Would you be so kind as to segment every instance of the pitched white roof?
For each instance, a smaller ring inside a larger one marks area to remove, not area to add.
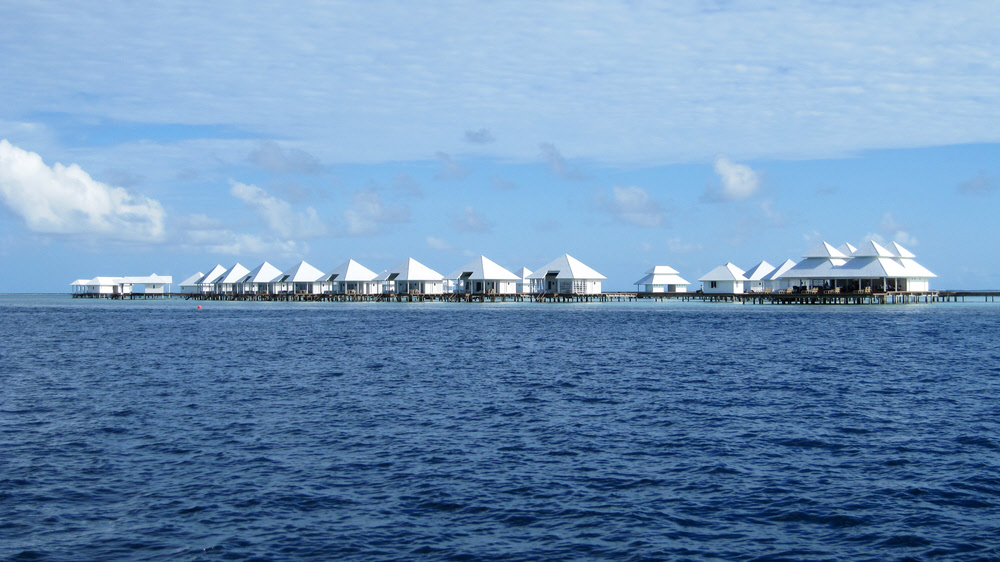
[[[896,255],[902,258],[913,258],[916,256],[908,250],[895,242],[891,242],[892,249]]]
[[[762,280],[766,278],[766,276],[775,270],[774,266],[765,261],[762,261],[744,273],[744,275],[748,280]]]
[[[526,279],[531,275],[532,271],[527,269],[526,267],[522,267],[517,273],[521,279]]]
[[[213,284],[221,277],[225,274],[226,270],[220,263],[211,270],[195,283],[199,285]]]
[[[655,266],[647,271],[645,276],[632,284],[637,285],[690,285],[690,283],[679,276],[676,270],[668,266]]]
[[[274,281],[283,274],[278,268],[266,261],[247,273],[240,281],[242,283],[269,283]]]
[[[747,281],[744,275],[744,271],[730,262],[725,265],[719,266],[709,272],[700,278],[699,281]]]
[[[205,274],[201,272],[198,272],[183,281],[178,285],[181,287],[188,287],[195,286],[199,280],[205,276]]]
[[[845,255],[850,256],[858,249],[856,247],[847,242],[844,243],[836,249]]]
[[[89,279],[78,279],[71,283],[71,286],[85,286],[89,284],[91,280]]]
[[[238,262],[215,281],[215,284],[232,284],[240,282],[250,271],[239,263]]]
[[[479,256],[462,267],[449,274],[448,279],[459,279],[463,278],[475,280],[487,280],[514,281],[522,279],[522,278],[499,265],[484,256]]]
[[[828,243],[824,241],[803,255],[804,258],[838,258],[845,259],[850,257]]]
[[[313,282],[318,280],[323,276],[323,272],[303,260],[291,268],[281,273],[281,276],[274,281],[284,283],[307,282]]]
[[[391,279],[397,281],[440,281],[444,279],[442,275],[424,265],[412,258],[408,258],[401,263],[377,276],[376,280],[384,281]]]
[[[852,254],[854,258],[873,257],[896,257],[893,252],[872,240],[866,242]]]
[[[795,266],[797,263],[790,259],[786,259],[786,261],[780,266],[771,272],[766,275],[763,279],[769,281],[778,279],[786,272]]]
[[[367,281],[371,281],[378,277],[376,273],[350,258],[349,260],[324,275],[323,279],[327,281],[350,282]]]
[[[527,277],[529,279],[544,279],[548,274],[554,273],[556,279],[577,279],[602,280],[607,278],[596,271],[568,254],[564,255],[539,268]]]

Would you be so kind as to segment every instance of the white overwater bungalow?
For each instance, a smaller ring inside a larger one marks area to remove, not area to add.
[[[218,264],[202,277],[195,282],[196,290],[195,292],[202,293],[212,293],[215,289],[215,282],[224,275],[227,270],[224,266]]]
[[[703,293],[736,294],[740,294],[744,292],[744,285],[747,280],[742,269],[730,262],[710,271],[699,279],[703,284]]]
[[[362,265],[353,259],[350,259],[324,275],[322,279],[324,283],[324,291],[334,294],[376,294],[381,292],[380,284],[375,279],[379,276],[375,272]]]
[[[236,292],[240,294],[264,294],[269,292],[271,284],[281,276],[282,272],[275,266],[265,261],[250,271],[239,281],[236,287]]]
[[[513,294],[517,292],[517,286],[521,278],[516,274],[502,267],[486,257],[481,255],[450,274],[447,278],[456,281],[454,292],[462,294]]]
[[[892,249],[887,248],[870,239],[860,247],[853,250],[850,255],[824,242],[806,254],[802,260],[783,274],[781,278],[789,280],[791,286],[801,290],[828,290],[852,292],[929,292],[929,279],[937,276],[915,261],[915,255],[895,242],[891,244]]]
[[[744,284],[744,292],[763,292],[768,289],[765,277],[777,269],[766,261],[762,261],[744,272],[744,276],[747,280]]]
[[[539,268],[527,277],[531,282],[531,293],[536,294],[600,294],[602,290],[602,282],[606,277],[568,254],[564,255]]]
[[[318,294],[322,293],[320,280],[323,276],[323,272],[303,260],[291,268],[285,271],[275,280],[270,283],[271,292],[277,294]]]
[[[782,278],[782,275],[796,265],[796,262],[790,259],[786,259],[786,261],[769,273],[763,277],[764,285],[764,289],[774,291],[785,290],[790,288],[789,280]]]
[[[444,276],[412,258],[407,259],[386,271],[376,277],[375,281],[381,282],[383,293],[392,294],[444,294]]]
[[[639,292],[656,293],[674,293],[687,292],[687,287],[691,284],[681,277],[678,271],[668,266],[655,266],[647,271],[644,277],[634,283],[636,285]]]
[[[99,276],[92,279],[79,279],[71,283],[71,290],[73,294],[103,296],[125,295],[132,294],[161,295],[168,293],[173,280],[171,276],[158,275],[154,273],[148,276],[123,276],[119,277],[105,276]]]
[[[197,293],[199,288],[197,284],[198,281],[206,275],[202,272],[198,272],[183,280],[178,286],[179,292],[188,294],[193,293]]]
[[[236,292],[236,287],[240,284],[242,280],[249,272],[246,267],[237,262],[221,276],[214,281],[215,288],[214,291],[217,294],[232,294]]]

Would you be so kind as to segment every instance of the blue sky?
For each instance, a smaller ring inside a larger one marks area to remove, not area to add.
[[[377,2],[301,2],[291,8],[226,2],[200,3],[0,3],[0,234],[1,292],[67,292],[70,281],[101,275],[171,274],[178,280],[218,264],[254,267],[265,259],[284,269],[303,259],[326,271],[352,257],[377,272],[411,256],[445,275],[481,253],[512,270],[537,267],[566,252],[608,276],[605,288],[627,290],[651,265],[670,265],[691,281],[728,260],[746,269],[763,259],[775,265],[797,257],[819,242],[898,241],[938,276],[932,288],[998,288],[1000,157],[1000,20],[989,2],[719,2]]]

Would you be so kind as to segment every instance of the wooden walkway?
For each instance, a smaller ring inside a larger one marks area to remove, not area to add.
[[[751,293],[729,294],[692,292],[681,293],[608,292],[597,294],[403,294],[308,294],[304,293],[260,294],[177,293],[151,294],[137,293],[123,294],[72,294],[72,298],[98,298],[118,300],[148,300],[177,299],[215,301],[306,302],[525,302],[551,303],[630,302],[645,300],[663,301],[670,300],[751,304],[807,304],[811,305],[864,304],[900,304],[946,302],[965,302],[982,298],[987,302],[995,302],[1000,295],[1000,291],[930,291],[924,292],[852,293],[819,292],[815,293]]]

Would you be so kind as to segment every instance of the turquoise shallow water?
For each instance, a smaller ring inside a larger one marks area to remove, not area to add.
[[[58,296],[0,295],[0,557],[16,559],[417,559],[968,560],[1000,559],[1000,349],[1000,305],[970,303],[871,307],[787,307],[695,303],[491,304],[199,303],[183,301],[101,302]]]

